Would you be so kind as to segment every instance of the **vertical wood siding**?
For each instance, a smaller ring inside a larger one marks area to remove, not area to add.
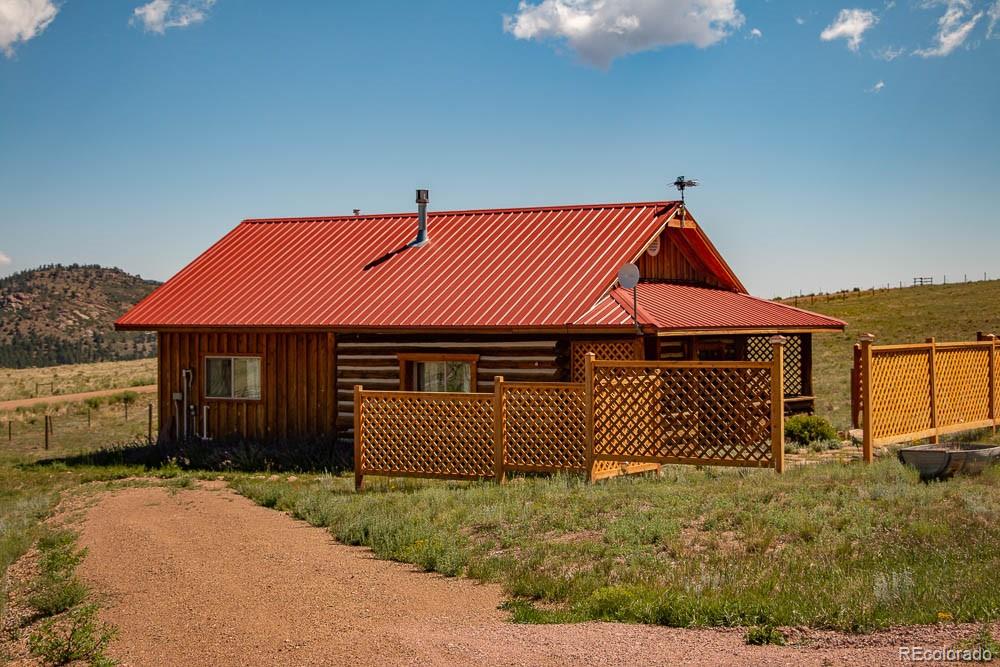
[[[182,391],[181,369],[191,368],[194,374],[189,402],[197,406],[197,432],[201,434],[203,405],[209,405],[208,435],[215,439],[239,435],[252,440],[280,440],[292,437],[333,435],[335,431],[336,397],[333,381],[336,365],[334,336],[330,332],[270,333],[235,331],[231,332],[160,332],[158,349],[160,434],[167,439],[174,439],[175,409],[172,393]],[[229,354],[259,356],[261,360],[261,399],[256,401],[208,399],[204,398],[204,356]]]
[[[660,235],[660,249],[657,255],[652,256],[645,252],[639,257],[638,264],[642,278],[646,280],[672,280],[718,287],[719,283],[716,277],[697,262],[695,254],[676,230],[667,227]]]

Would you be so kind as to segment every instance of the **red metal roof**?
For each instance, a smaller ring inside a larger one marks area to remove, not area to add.
[[[741,329],[841,329],[847,324],[843,321],[745,294],[724,290],[669,283],[640,283],[637,288],[639,322],[663,330]],[[632,312],[632,291],[617,288],[612,291],[613,298],[628,315]]]
[[[246,220],[117,321],[119,328],[152,329],[176,327],[560,327],[572,325],[587,315],[612,284],[619,268],[639,254],[677,208],[677,202],[640,203],[442,212],[428,214],[430,243],[420,248],[405,248],[416,232],[416,214],[261,220]],[[591,319],[593,325],[619,324],[620,315],[609,322]]]

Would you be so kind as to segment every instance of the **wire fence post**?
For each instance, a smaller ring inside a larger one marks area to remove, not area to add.
[[[152,403],[149,403],[147,413],[148,411],[147,420],[147,444],[150,445],[152,444],[152,436],[153,407]]]
[[[50,429],[49,431],[50,424],[50,419],[48,415],[44,415],[44,449],[48,450],[49,448]]]
[[[12,420],[8,420],[8,441],[11,442],[12,440]]]

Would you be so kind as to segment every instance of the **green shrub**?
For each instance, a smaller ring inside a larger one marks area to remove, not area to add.
[[[746,644],[759,646],[766,645],[784,645],[786,640],[784,634],[776,628],[770,625],[758,625],[748,628],[745,638]]]
[[[837,438],[837,432],[825,417],[814,415],[796,415],[787,419],[785,423],[785,439],[804,445],[808,445],[813,442],[833,440]]]
[[[97,618],[97,604],[89,604],[74,608],[63,616],[49,619],[43,622],[38,629],[29,636],[28,645],[32,654],[43,659],[47,664],[62,665],[77,661],[85,661],[95,667],[102,667],[116,664],[105,653],[106,648],[116,635],[116,630],[111,626],[100,622]]]
[[[102,397],[89,397],[84,400],[84,404],[92,410],[98,410],[101,406],[103,402]]]
[[[75,545],[76,535],[69,531],[55,531],[41,536],[38,546],[40,552],[39,575],[31,582],[28,603],[43,615],[50,616],[64,612],[82,602],[88,593],[87,588],[75,573],[76,568],[86,555],[86,549],[77,549]]]

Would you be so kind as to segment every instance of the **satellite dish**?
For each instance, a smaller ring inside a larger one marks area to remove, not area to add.
[[[618,281],[621,287],[625,289],[634,289],[640,280],[640,272],[638,267],[634,264],[626,264],[618,271]]]

